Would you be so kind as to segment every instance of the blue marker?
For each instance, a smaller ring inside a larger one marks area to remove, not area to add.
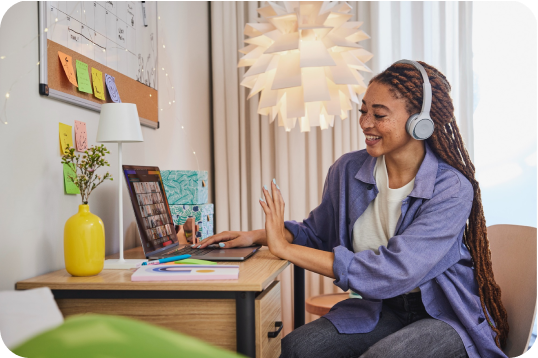
[[[143,262],[142,265],[156,265],[165,263],[175,261],[186,259],[191,257],[191,255],[187,254],[186,255],[172,256],[174,257],[165,258],[148,262]]]

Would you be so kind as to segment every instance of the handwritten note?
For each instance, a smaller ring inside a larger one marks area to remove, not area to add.
[[[78,60],[76,60],[76,66],[78,83],[78,87],[79,91],[88,93],[93,94],[93,91],[92,91],[90,79],[88,71],[88,65],[85,63]]]
[[[107,74],[105,74],[105,82],[110,96],[113,102],[118,103],[122,103],[115,83],[115,78]]]
[[[71,83],[77,87],[78,87],[78,85],[75,74],[72,64],[72,57],[63,53],[59,51],[58,50],[58,54],[64,70],[68,79]]]
[[[92,68],[92,80],[94,93],[95,97],[96,97],[102,100],[105,100],[104,85],[103,86],[102,72],[94,68]]]
[[[75,120],[75,134],[76,150],[80,152],[86,151],[87,147],[87,138],[86,127],[86,123]]]
[[[59,132],[60,148],[60,152],[62,155],[68,152],[67,150],[66,152],[66,148],[69,144],[69,147],[73,147],[72,130],[72,126],[67,125],[62,123],[59,123]]]
[[[80,191],[77,185],[74,184],[72,178],[76,178],[76,173],[74,169],[74,165],[72,162],[69,166],[69,164],[63,164],[64,185],[64,189],[66,194],[80,194]]]

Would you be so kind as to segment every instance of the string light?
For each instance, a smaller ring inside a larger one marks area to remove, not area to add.
[[[55,18],[55,22],[58,22],[58,18]]]
[[[45,27],[44,32],[48,32],[48,28],[46,28]]]
[[[162,69],[164,72],[164,67]]]
[[[163,43],[163,48],[165,48],[165,45]]]
[[[151,93],[149,96],[152,97]]]
[[[169,105],[171,105],[171,102],[169,102]]]
[[[38,65],[41,63],[38,61],[37,64]]]
[[[165,75],[168,76],[168,74]]]
[[[2,60],[5,59],[6,56],[0,56],[1,61]]]
[[[8,93],[6,93],[6,98],[9,98],[10,96],[10,94]]]

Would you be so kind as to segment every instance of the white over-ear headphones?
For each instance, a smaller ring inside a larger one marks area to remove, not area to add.
[[[432,91],[428,76],[425,70],[421,64],[415,61],[407,60],[401,60],[394,63],[402,63],[411,64],[419,70],[423,79],[423,102],[421,112],[412,115],[407,119],[406,128],[407,132],[415,139],[420,140],[424,140],[430,137],[434,130],[434,123],[430,117],[430,113],[432,98]]]

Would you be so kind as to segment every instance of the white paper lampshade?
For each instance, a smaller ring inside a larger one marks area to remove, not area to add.
[[[142,142],[143,138],[138,114],[136,104],[126,103],[108,103],[102,105],[96,142],[112,142],[116,143],[125,142]]]
[[[251,89],[247,99],[259,93],[258,114],[269,116],[270,122],[278,118],[278,126],[284,126],[288,132],[299,122],[301,131],[309,131],[311,126],[319,126],[323,129],[333,126],[335,117],[347,118],[353,102],[360,105],[358,96],[365,92],[367,86],[360,71],[372,72],[365,64],[373,55],[357,43],[371,37],[360,29],[362,22],[352,21],[351,6],[345,2],[331,1],[286,1],[282,4],[270,1],[257,10],[261,16],[256,23],[247,23],[243,33],[250,37],[245,40],[247,46],[238,51],[245,55],[239,60],[238,67],[250,67],[245,73],[241,85]]]

